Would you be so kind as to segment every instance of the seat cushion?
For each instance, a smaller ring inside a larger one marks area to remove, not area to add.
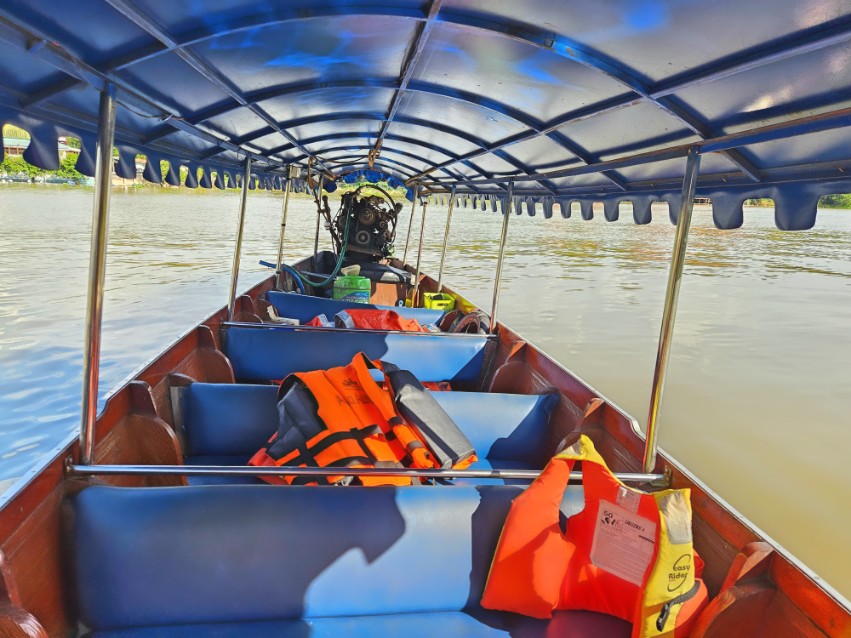
[[[385,333],[361,331],[354,333],[336,330],[298,329],[294,327],[253,324],[226,327],[224,349],[233,367],[237,381],[265,383],[273,379],[281,379],[294,372],[305,372],[349,364],[356,353],[363,352],[371,359],[386,360],[412,372],[422,381],[450,381],[454,384],[459,383],[473,384],[478,380],[485,358],[485,346],[490,337],[486,335],[467,335],[420,333]]]
[[[457,424],[473,445],[479,457],[494,460],[509,460],[521,463],[518,467],[527,464],[540,469],[552,455],[553,450],[548,448],[548,427],[551,413],[558,401],[558,394],[531,395],[459,392],[437,392],[432,395]]]
[[[270,385],[194,383],[181,391],[181,413],[186,442],[187,463],[206,464],[193,457],[206,456],[243,456],[246,461],[276,432],[278,425],[277,397],[279,388]],[[553,451],[548,448],[548,428],[551,412],[558,400],[555,394],[526,395],[466,392],[432,392],[436,400],[470,440],[481,459],[508,460],[519,464],[505,467],[542,467]]]
[[[193,383],[180,392],[182,423],[185,439],[185,456],[212,455],[240,455],[244,457],[243,464],[263,445],[276,430],[278,420],[277,401],[278,387],[273,385]]]
[[[463,636],[473,638],[499,636],[510,636],[514,638],[545,638],[556,636],[563,638],[587,638],[591,636],[603,638],[627,638],[631,632],[631,625],[619,619],[590,612],[578,611],[556,612],[551,620],[543,621],[507,613],[450,611],[413,614],[404,614],[235,623],[182,625],[140,628],[92,633],[90,638],[253,638],[257,636],[274,636],[280,638],[379,638],[387,637],[423,638]]]
[[[261,485],[208,485],[199,487],[147,488],[88,487],[73,498],[72,530],[74,579],[81,621],[93,630],[121,629],[130,627],[438,611],[456,611],[478,605],[491,560],[510,502],[521,490],[512,486],[438,487],[281,487]]]

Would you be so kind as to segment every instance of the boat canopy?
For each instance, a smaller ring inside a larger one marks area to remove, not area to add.
[[[354,172],[421,187],[426,195],[446,193],[454,184],[461,202],[484,206],[506,198],[506,182],[513,181],[516,209],[552,216],[555,203],[566,216],[575,201],[587,219],[595,202],[603,202],[606,219],[617,219],[620,201],[632,202],[635,222],[650,222],[650,203],[665,200],[676,215],[689,148],[703,155],[697,195],[711,198],[717,227],[740,227],[745,198],[773,197],[778,228],[796,230],[813,226],[819,196],[851,190],[851,3],[847,0],[535,0],[513,1],[473,0],[204,0],[8,0],[0,5],[0,123],[26,128],[33,137],[24,159],[42,168],[58,169],[58,137],[77,137],[82,145],[77,170],[93,175],[99,92],[112,91],[119,106],[115,137],[118,176],[135,179],[137,154],[146,156],[145,179],[180,184],[179,165],[188,168],[185,187],[239,185],[241,165],[250,156],[253,170],[251,188],[281,189],[290,164],[325,175],[327,184]],[[160,174],[160,161],[170,162],[166,176]]]

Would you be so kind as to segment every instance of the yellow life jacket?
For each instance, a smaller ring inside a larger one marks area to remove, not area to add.
[[[633,623],[632,637],[687,636],[689,628],[707,602],[708,594],[700,576],[703,566],[692,545],[690,490],[671,489],[650,493],[630,488],[615,478],[587,436],[581,435],[575,444],[554,457],[528,489],[514,500],[502,531],[481,603],[484,608],[518,613],[548,619],[554,610],[581,609],[613,615]],[[584,510],[568,518],[565,531],[560,524],[560,505],[575,461],[582,461]]]

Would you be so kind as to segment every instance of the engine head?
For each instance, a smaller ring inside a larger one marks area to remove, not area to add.
[[[339,253],[345,243],[347,255],[351,261],[378,261],[392,255],[394,246],[397,219],[403,204],[395,203],[389,193],[376,186],[370,186],[383,194],[360,195],[362,187],[352,192],[343,195],[340,209],[331,228],[332,234]]]

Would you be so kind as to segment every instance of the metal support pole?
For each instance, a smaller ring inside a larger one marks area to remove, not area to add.
[[[437,291],[438,293],[442,292],[443,284],[442,284],[444,265],[450,231],[450,225],[454,209],[456,190],[456,186],[453,185],[451,189],[447,220],[446,221],[445,231],[440,263],[438,276]]]
[[[247,205],[247,199],[251,174],[251,158],[246,156],[242,185],[235,251],[232,269],[232,275],[228,308],[228,320],[233,321],[235,309],[235,304],[241,253],[245,214]]]
[[[322,190],[324,186],[324,176],[320,176],[319,181],[319,188],[316,203],[317,201],[317,216],[315,232],[314,250],[312,262],[313,266],[312,267],[315,272],[317,269],[317,259],[319,240],[320,225],[321,221]]]
[[[693,207],[693,202],[700,164],[700,156],[698,147],[692,147],[688,153],[682,192],[682,201],[678,217],[671,263],[667,285],[650,401],[646,430],[646,442],[642,468],[648,472],[655,466],[658,441],[657,421],[663,393],[677,306],[679,292]]]
[[[509,219],[512,212],[514,182],[509,182],[507,187],[506,200],[506,204],[503,211],[503,222],[500,242],[500,246],[496,270],[490,327],[489,332],[493,335],[496,331],[497,319],[497,312],[501,283],[501,276],[507,239],[508,225]]]
[[[127,475],[136,476],[283,476],[324,477],[331,475],[379,477],[381,476],[429,478],[433,479],[456,478],[535,480],[540,474],[541,470],[516,469],[464,470],[450,469],[388,468],[354,467],[298,467],[290,466],[270,467],[194,465],[102,465],[89,466],[68,465],[66,468],[69,473],[84,476],[98,475],[111,476]],[[623,482],[646,483],[667,483],[668,478],[665,474],[615,473],[615,477]],[[582,471],[571,471],[569,481],[578,482],[582,480]]]
[[[411,212],[404,251],[402,261],[403,265],[406,264],[406,261],[409,244],[416,205],[419,196],[420,188],[419,184],[417,184],[414,189],[414,198],[412,204]]]
[[[415,284],[412,299],[412,307],[416,307],[418,293],[420,280],[420,275],[421,257],[423,245],[424,228],[428,203],[427,201],[422,204],[421,226],[420,230],[415,272]]]
[[[283,250],[285,234],[287,219],[288,203],[291,187],[290,167],[288,166],[283,198],[281,230],[280,229],[279,244],[276,265],[276,289],[282,289],[282,272]]]
[[[90,256],[83,375],[80,444],[80,464],[91,465],[94,461],[100,352],[108,228],[109,205],[113,164],[113,150],[115,119],[115,105],[112,85],[100,94],[93,213]]]

